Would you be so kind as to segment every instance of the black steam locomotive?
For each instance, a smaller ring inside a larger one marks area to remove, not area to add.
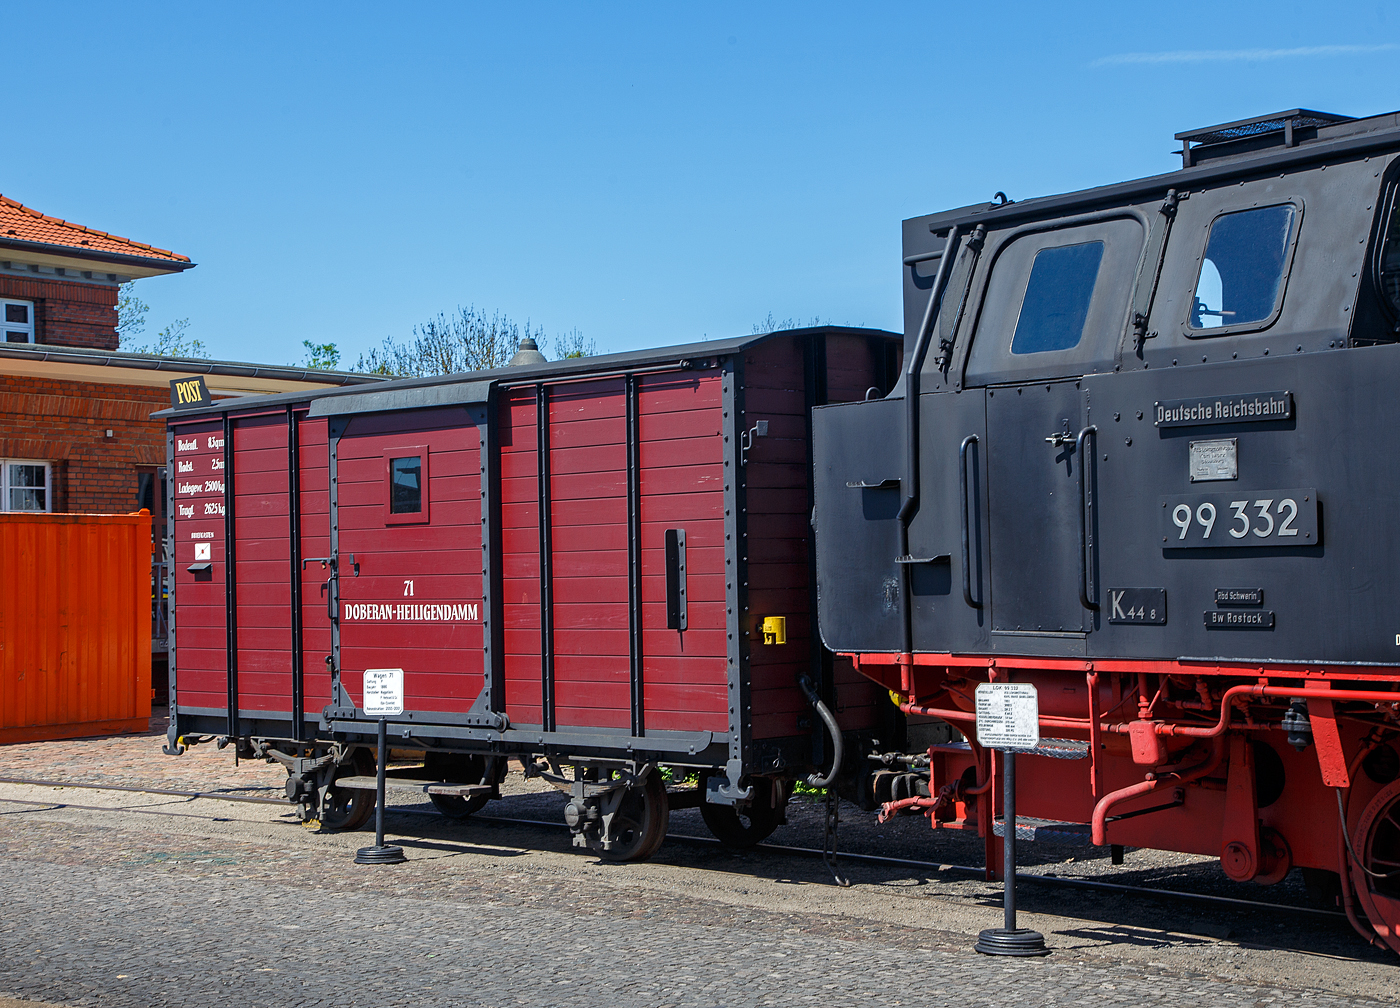
[[[816,556],[822,641],[893,693],[912,723],[937,717],[967,737],[884,754],[870,785],[888,813],[923,811],[936,827],[976,829],[992,843],[1008,828],[990,797],[998,763],[975,740],[972,694],[979,681],[1016,681],[1038,686],[1042,737],[1058,737],[1022,763],[1017,835],[1217,853],[1230,877],[1272,883],[1294,867],[1341,876],[1340,899],[1366,934],[1398,947],[1400,856],[1400,620],[1400,182],[1400,114],[1357,119],[1298,109],[1181,134],[1183,167],[1169,174],[1059,196],[975,205],[904,222],[905,355],[900,384],[886,396],[814,410]]]

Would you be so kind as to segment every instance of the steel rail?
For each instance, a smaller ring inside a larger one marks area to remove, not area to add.
[[[1288,911],[1341,920],[1346,916],[1341,912],[1302,906],[1158,889],[1074,878],[1017,872],[1016,879],[1069,888],[1083,888],[1196,902],[1222,904],[1255,910],[1264,909]],[[842,851],[839,856],[843,859],[986,875],[984,868],[946,863]],[[762,843],[746,849],[821,857],[824,852],[815,848]],[[472,820],[507,824],[558,827],[566,827],[565,823],[547,821],[473,815]],[[722,842],[715,838],[668,833],[666,838],[714,846],[723,846]],[[399,806],[392,810],[405,813],[438,816],[438,813]]]
[[[101,785],[70,782],[4,777],[0,777],[0,784],[10,784],[49,787],[72,788],[140,793],[192,798],[201,798],[239,803],[273,804],[288,807],[292,807],[286,798],[277,799],[227,795],[215,793],[116,785]]]
[[[1018,872],[1017,880],[1067,888],[1089,889],[1204,904],[1216,904],[1244,909],[1288,911],[1333,919],[1344,919],[1344,913],[1309,907],[1126,885],[1083,879]],[[269,804],[291,808],[288,800],[224,795],[206,792],[0,777],[0,784],[10,784],[141,793],[248,803]],[[922,860],[842,851],[840,855],[842,859],[985,875],[985,868]],[[568,828],[566,823],[519,818],[473,815],[470,820],[503,824]],[[823,852],[815,848],[763,843],[748,849],[777,853],[821,857]],[[668,832],[667,839],[714,846],[723,846],[719,839]],[[385,811],[442,818],[438,812],[403,806],[389,806]]]

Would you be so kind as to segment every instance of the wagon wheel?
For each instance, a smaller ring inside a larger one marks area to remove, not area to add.
[[[372,790],[341,788],[336,788],[333,782],[326,790],[320,806],[320,816],[321,828],[328,831],[349,831],[358,829],[366,823],[375,810],[376,793]],[[333,779],[355,776],[373,776],[376,772],[375,759],[367,749],[357,749],[348,763],[337,767]]]
[[[425,767],[430,777],[434,776],[460,784],[480,784],[486,775],[486,760],[478,755],[466,755],[429,752],[425,760]],[[438,812],[450,819],[461,820],[468,818],[487,804],[490,796],[480,795],[469,797],[429,794],[430,800]]]
[[[1400,953],[1400,883],[1400,781],[1395,781],[1380,790],[1349,829],[1354,852],[1348,859],[1351,878],[1363,910],[1375,930],[1392,950]]]
[[[782,819],[782,806],[774,807],[771,791],[766,788],[791,786],[786,782],[772,783],[759,779],[749,782],[755,786],[755,797],[744,808],[703,802],[700,807],[702,818],[714,836],[726,846],[740,849],[753,847],[771,835]]]
[[[609,830],[613,843],[610,849],[603,849],[600,843],[595,847],[602,858],[613,861],[634,861],[645,860],[654,854],[664,840],[669,818],[669,801],[665,784],[657,770],[647,774],[641,786],[627,786],[609,825]]]

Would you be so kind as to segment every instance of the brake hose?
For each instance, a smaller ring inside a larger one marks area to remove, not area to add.
[[[798,677],[798,683],[810,703],[824,722],[833,744],[833,755],[831,769],[825,777],[815,772],[807,777],[805,783],[810,786],[820,788],[829,787],[835,780],[839,773],[843,760],[843,741],[841,729],[832,713],[822,700],[810,678],[804,675]]]

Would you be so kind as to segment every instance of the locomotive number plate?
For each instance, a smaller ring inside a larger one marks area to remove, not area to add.
[[[1303,546],[1318,544],[1317,494],[1314,488],[1240,491],[1202,495],[1161,497],[1161,540],[1163,549],[1215,547]]]
[[[1162,588],[1111,588],[1106,592],[1109,612],[1108,621],[1112,624],[1162,625],[1167,622],[1166,590]]]

